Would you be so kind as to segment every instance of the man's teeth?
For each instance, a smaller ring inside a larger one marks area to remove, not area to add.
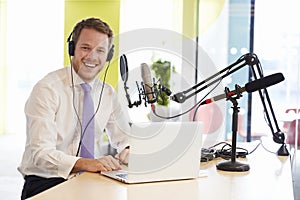
[[[91,67],[96,67],[98,65],[96,64],[85,63],[86,66]]]

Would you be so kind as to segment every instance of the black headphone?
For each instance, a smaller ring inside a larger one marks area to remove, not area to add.
[[[74,56],[75,48],[75,42],[72,40],[71,39],[73,33],[72,31],[67,40],[68,44],[68,53],[70,56]],[[108,53],[107,57],[106,62],[110,62],[113,57],[114,53],[114,44],[113,44]]]

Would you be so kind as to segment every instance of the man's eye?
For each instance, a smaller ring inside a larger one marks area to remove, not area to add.
[[[81,47],[81,49],[85,51],[89,50],[89,48],[87,47]]]
[[[102,49],[98,49],[97,52],[102,54],[102,53],[106,52]]]

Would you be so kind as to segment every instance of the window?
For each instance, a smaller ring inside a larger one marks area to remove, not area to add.
[[[295,109],[300,108],[300,84],[299,86],[300,68],[300,27],[297,25],[300,14],[298,10],[300,2],[296,0],[276,1],[264,0],[266,1],[256,1],[255,12],[255,22],[254,51],[258,54],[264,70],[265,76],[277,72],[281,72],[285,76],[285,80],[277,85],[269,88],[270,97],[281,129],[283,131],[289,131],[283,127],[284,122],[287,126],[287,124],[298,118],[296,113],[286,113],[286,109]],[[260,123],[264,121],[262,112],[262,108],[255,107],[253,107],[252,127],[262,130],[263,124]],[[297,141],[298,134],[298,128],[292,132],[286,132],[288,140],[292,133],[296,139],[293,141]],[[254,96],[254,103],[258,98],[257,93]]]
[[[34,84],[42,77],[46,75],[49,71],[63,67],[64,21],[64,1],[46,1],[32,0],[28,1],[8,0],[7,5],[7,63],[6,74],[7,72],[6,82],[7,93],[6,100],[6,126],[7,132],[24,132],[25,126],[24,106]],[[16,121],[18,125],[16,127]]]
[[[150,1],[132,0],[122,0],[121,3],[120,33],[119,37],[120,43],[120,54],[125,54],[128,62],[129,73],[128,84],[130,96],[132,103],[139,100],[138,91],[135,81],[137,81],[140,86],[142,80],[141,78],[140,65],[145,62],[149,67],[155,61],[160,59],[163,61],[170,61],[172,66],[176,67],[176,71],[181,72],[181,42],[182,10],[182,2],[177,0],[167,0],[163,1],[157,0]],[[143,103],[138,107],[129,108],[130,119],[135,122],[142,121],[149,121],[150,104],[146,108]],[[123,90],[123,82],[120,82],[119,88],[122,88],[119,92],[121,99],[124,99],[125,95]],[[173,46],[172,41],[176,41],[178,46]],[[173,89],[175,86],[175,82],[171,83]],[[125,98],[124,105],[128,105]]]

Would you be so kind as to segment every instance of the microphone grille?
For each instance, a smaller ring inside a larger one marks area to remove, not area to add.
[[[146,63],[142,63],[141,66],[141,75],[143,80],[145,84],[147,84],[151,85],[152,81],[151,72],[149,67]]]
[[[121,54],[120,61],[120,69],[121,77],[124,82],[127,82],[128,78],[128,66],[127,59],[124,53],[122,56]]]

